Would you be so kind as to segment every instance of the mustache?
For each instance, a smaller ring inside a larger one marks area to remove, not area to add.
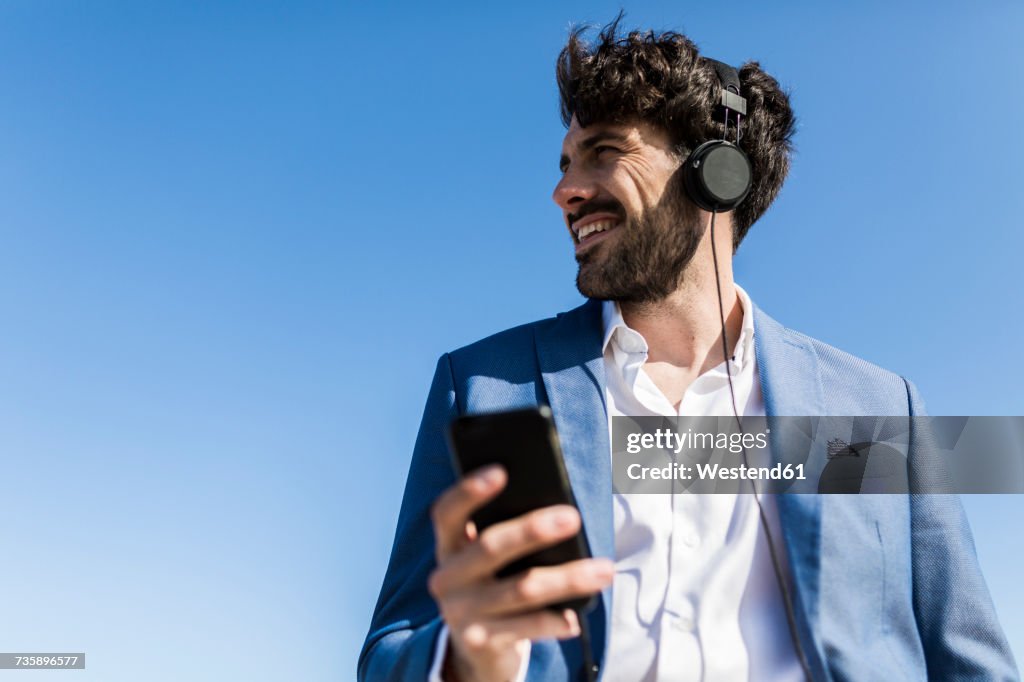
[[[619,202],[611,199],[603,199],[599,200],[592,200],[579,209],[576,213],[570,213],[567,217],[570,227],[577,221],[589,215],[597,213],[612,213],[622,220],[625,220],[625,210]]]

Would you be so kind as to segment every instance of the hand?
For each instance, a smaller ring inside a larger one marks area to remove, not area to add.
[[[495,525],[478,534],[470,515],[505,488],[507,476],[503,469],[494,465],[468,475],[442,494],[432,508],[437,554],[437,569],[431,574],[428,586],[449,629],[448,669],[460,680],[506,680],[514,678],[528,649],[528,641],[547,638],[565,639],[579,635],[579,624],[575,613],[568,610],[559,613],[543,607],[552,603],[596,593],[613,582],[614,566],[608,559],[585,559],[549,567],[537,567],[503,579],[494,578],[497,570],[514,560],[571,537],[580,531],[581,521],[576,508],[565,505],[543,508]]]

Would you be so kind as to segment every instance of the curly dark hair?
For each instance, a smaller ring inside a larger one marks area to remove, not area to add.
[[[702,142],[723,137],[723,120],[713,120],[721,85],[715,69],[686,36],[676,32],[633,31],[624,37],[616,36],[622,13],[603,29],[593,46],[584,40],[585,26],[573,29],[558,58],[556,68],[562,121],[568,127],[574,115],[582,127],[598,122],[617,123],[640,120],[666,129],[681,159]],[[747,115],[743,119],[740,145],[749,157],[753,167],[752,190],[733,213],[734,249],[739,245],[752,224],[764,214],[779,192],[789,169],[795,120],[787,95],[773,77],[761,70],[759,63],[751,60],[738,69],[742,95],[747,101]]]

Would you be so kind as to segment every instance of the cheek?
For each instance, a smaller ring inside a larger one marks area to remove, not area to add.
[[[675,168],[668,169],[643,167],[634,167],[632,168],[624,168],[624,180],[620,183],[623,192],[627,193],[634,208],[647,207],[653,207],[659,204],[667,192],[675,191],[677,183],[672,182]]]

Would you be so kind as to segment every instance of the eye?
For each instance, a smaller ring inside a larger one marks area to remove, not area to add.
[[[620,149],[614,146],[604,144],[598,145],[593,148],[594,157],[600,161],[607,160],[612,161],[621,153]]]

